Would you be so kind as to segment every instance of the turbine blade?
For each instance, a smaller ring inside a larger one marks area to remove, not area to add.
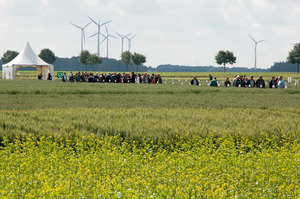
[[[135,35],[132,37],[131,38],[130,40],[137,36],[138,35]]]
[[[126,37],[127,37],[133,34],[131,33],[125,36]]]
[[[113,21],[111,20],[106,22],[105,22],[100,25],[101,26],[102,26],[111,22]]]
[[[97,33],[94,34],[88,37],[90,38],[95,36],[99,34]]]
[[[262,40],[260,41],[256,42],[259,43],[266,41],[267,40]]]
[[[88,16],[89,19],[98,26],[100,25],[92,19],[92,18]]]
[[[253,37],[252,37],[249,35],[252,40],[256,43],[256,42]]]
[[[77,25],[76,25],[72,23],[71,22],[72,25],[80,29],[83,29]]]
[[[100,33],[103,37],[107,37],[107,36],[101,33]]]
[[[106,36],[100,43],[103,43],[107,38]]]
[[[88,25],[92,23],[93,22],[89,22],[89,23],[85,25],[83,29],[85,29]]]
[[[122,38],[123,36],[117,32],[116,31],[114,32]]]
[[[118,38],[112,35],[107,35],[113,38],[118,39]]]

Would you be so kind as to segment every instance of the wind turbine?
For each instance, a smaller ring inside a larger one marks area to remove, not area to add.
[[[92,22],[90,22],[83,27],[81,27],[72,23],[71,24],[76,27],[80,29],[81,29],[81,53],[83,50],[83,44],[85,41],[85,36],[84,29]]]
[[[130,53],[131,47],[131,40],[138,35],[133,35],[135,36],[130,37],[132,38],[126,37],[128,41],[128,50]]]
[[[132,34],[131,32],[130,34],[123,36],[125,35],[119,34],[119,33],[115,31],[115,33],[119,35],[119,36],[122,40],[121,53],[123,53],[124,40],[125,36],[126,38]]]
[[[256,70],[257,60],[256,62],[257,58],[257,44],[266,41],[264,40],[256,41],[254,38],[249,35],[251,39],[252,39],[255,44],[255,52],[254,50],[255,54],[255,58],[254,67]]]
[[[98,23],[94,20],[92,18],[88,17],[91,21],[92,22],[97,25],[98,29],[98,32],[90,36],[89,38],[94,36],[98,35],[97,40],[97,54],[99,58],[100,56],[100,42],[101,44],[100,39],[100,35],[102,35],[100,31],[101,26],[106,25],[106,24],[111,22],[113,20],[107,21],[101,24],[100,21],[100,19]]]
[[[106,24],[105,23],[106,32],[106,36],[104,35],[105,38],[101,41],[101,43],[106,40],[107,42],[107,59],[108,57],[108,50],[109,46],[108,48],[109,44],[109,37],[115,38],[118,39],[118,38],[114,36],[109,34]]]

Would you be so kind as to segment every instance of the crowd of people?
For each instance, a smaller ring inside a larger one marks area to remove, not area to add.
[[[268,85],[266,85],[266,82],[260,74],[257,80],[254,80],[254,78],[252,74],[248,80],[248,77],[245,75],[236,75],[232,82],[229,79],[229,77],[226,77],[226,80],[222,82],[224,87],[234,87],[259,88],[267,88],[265,87],[268,86],[270,88],[285,88],[286,86],[285,81],[284,81],[282,76],[281,75],[276,78],[275,76],[272,76],[272,78],[269,82]],[[216,77],[212,78],[211,74],[210,76],[209,74],[210,80],[209,86],[215,87],[219,87],[220,85]],[[198,79],[194,76],[190,83],[192,85],[199,85],[199,83]]]
[[[97,83],[95,82],[102,83],[150,83],[154,84],[158,83],[162,84],[162,79],[160,75],[161,74],[153,74],[151,75],[147,73],[142,73],[144,74],[131,72],[132,73],[105,73],[107,74],[101,73],[102,74],[97,73],[95,74],[91,72],[79,72],[73,73],[72,71],[67,75],[65,71],[63,74],[62,81],[65,82],[69,81],[72,82],[82,82]]]
[[[62,80],[64,82],[82,82],[97,83],[95,82],[102,83],[147,83],[158,84],[156,83],[162,84],[162,79],[160,74],[149,74],[145,72],[144,74],[131,72],[132,73],[105,73],[107,74],[101,73],[102,74],[96,73],[95,75],[91,72],[79,72],[73,73],[72,71],[66,75],[66,72],[63,73]],[[223,87],[231,87],[262,88],[266,88],[267,85],[270,88],[286,88],[286,84],[281,75],[276,78],[275,76],[272,76],[272,79],[267,83],[260,74],[258,78],[259,79],[255,80],[252,74],[249,79],[246,75],[236,75],[232,82],[230,81],[229,77],[226,77],[226,81],[222,81]],[[208,85],[212,87],[219,87],[220,84],[216,77],[209,75],[210,82]],[[190,85],[199,85],[200,83],[198,79],[194,76],[192,80],[190,81]],[[48,75],[47,80],[52,80],[52,76],[49,72]],[[43,78],[42,74],[39,74],[37,78],[41,80]]]

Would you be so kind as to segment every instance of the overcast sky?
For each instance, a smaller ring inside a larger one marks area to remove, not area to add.
[[[300,42],[300,0],[165,0],[0,0],[0,56],[7,50],[21,51],[28,40],[37,54],[44,48],[50,48],[58,57],[67,57],[78,56],[80,52],[80,31],[69,23],[73,23],[83,27],[90,21],[87,16],[102,22],[113,20],[108,25],[109,32],[116,36],[115,31],[124,34],[132,33],[137,35],[132,41],[132,51],[144,54],[147,58],[146,65],[154,67],[160,64],[172,64],[196,66],[217,65],[214,58],[219,50],[232,50],[237,58],[236,67],[254,67],[254,43],[249,36],[250,35],[257,40],[267,40],[257,45],[257,68],[269,68],[274,62],[285,61],[294,43]],[[96,25],[90,24],[86,29],[86,41],[84,48],[93,53],[97,52],[97,37],[87,38],[98,31]],[[109,58],[120,59],[121,49],[121,39],[110,38],[109,43]],[[106,41],[101,46],[101,56],[106,56]],[[127,49],[127,40],[123,48]],[[100,30],[105,35],[105,28]]]

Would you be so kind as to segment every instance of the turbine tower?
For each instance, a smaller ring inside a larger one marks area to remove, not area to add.
[[[125,35],[119,34],[119,33],[115,31],[116,34],[120,36],[119,37],[122,39],[121,52],[122,54],[123,52],[124,47],[123,49],[124,44],[124,40],[125,36],[126,38],[132,34],[131,32],[130,34],[123,36]]]
[[[135,36],[130,37],[132,38],[126,37],[128,41],[128,50],[130,53],[131,47],[131,40],[138,35],[133,35]]]
[[[85,36],[84,29],[92,22],[90,22],[83,27],[81,27],[72,23],[71,24],[76,27],[80,29],[81,29],[81,53],[83,50],[83,44],[85,41]]]
[[[252,39],[255,44],[255,51],[254,49],[255,57],[254,67],[256,70],[257,62],[257,44],[262,42],[266,40],[264,40],[256,41],[254,38],[249,35],[251,39]]]
[[[108,51],[109,47],[109,37],[115,38],[118,39],[118,38],[114,36],[109,34],[106,24],[105,23],[106,32],[106,36],[104,35],[105,38],[101,41],[101,43],[105,41],[106,39],[107,43],[107,57],[108,59],[108,55],[109,49]]]
[[[100,42],[101,44],[100,39],[100,35],[102,35],[100,31],[101,26],[106,25],[106,24],[111,22],[113,20],[107,21],[101,24],[100,21],[100,19],[98,23],[94,20],[92,18],[88,17],[91,21],[92,22],[97,25],[98,29],[97,33],[94,34],[89,37],[89,38],[97,35],[98,36],[97,39],[97,54],[99,58],[100,56]]]

